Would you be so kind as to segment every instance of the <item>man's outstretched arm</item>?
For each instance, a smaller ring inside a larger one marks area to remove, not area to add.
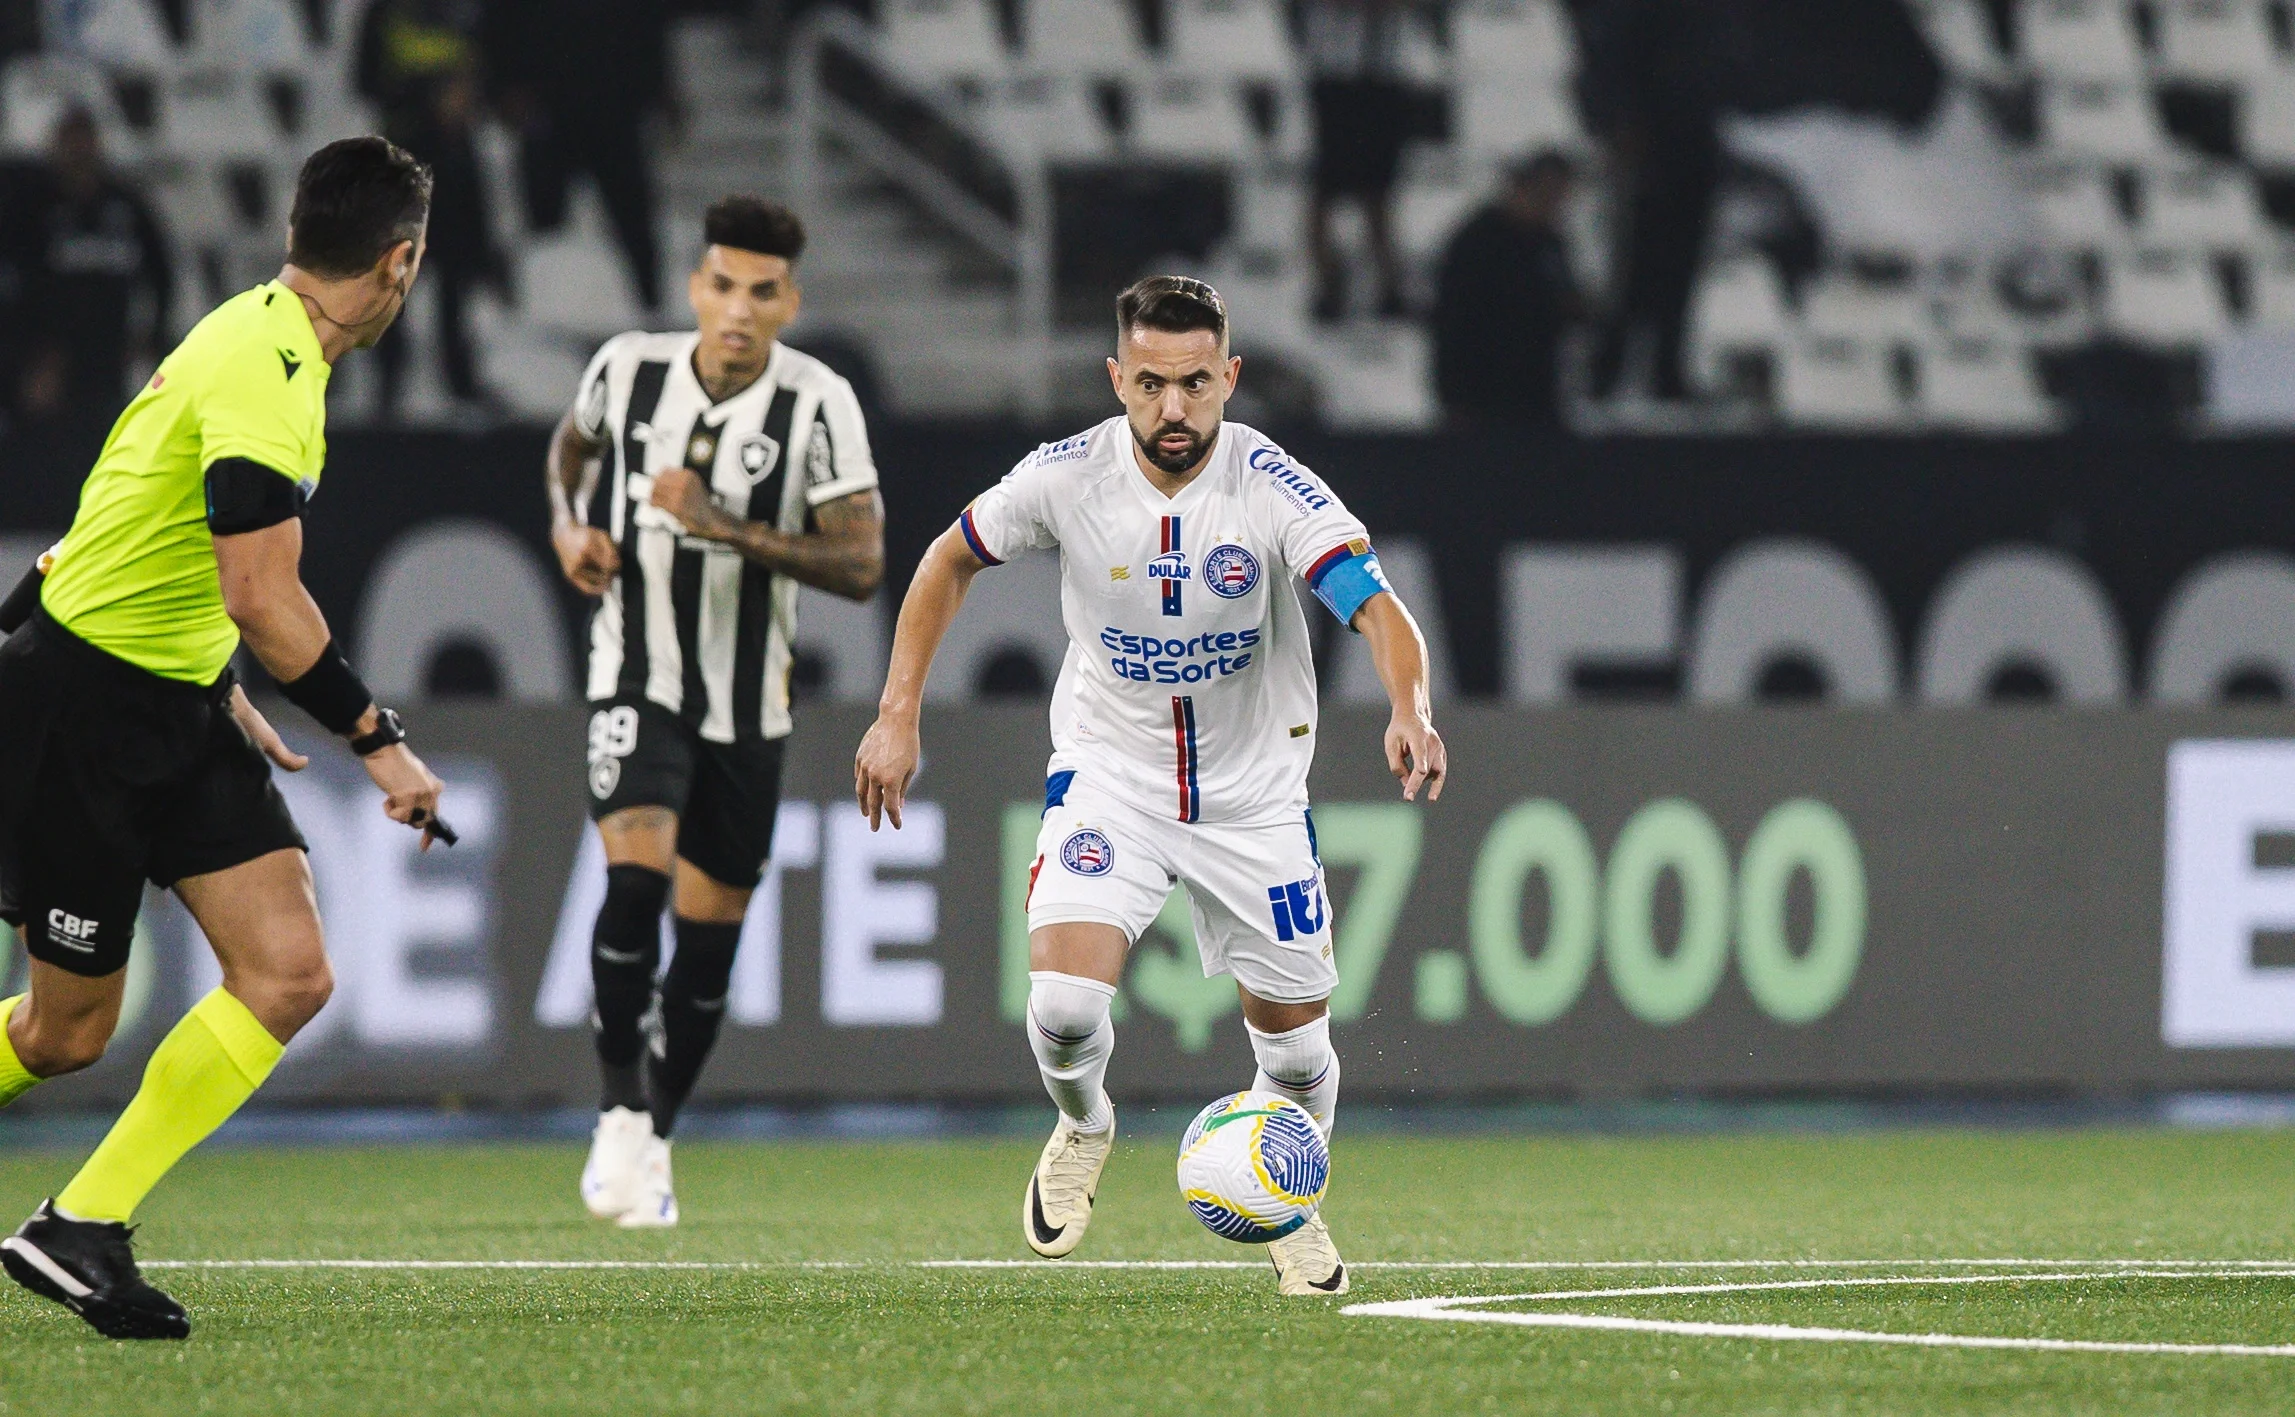
[[[905,792],[916,771],[921,752],[919,724],[922,694],[934,656],[983,562],[973,552],[958,529],[952,526],[931,545],[922,559],[902,603],[878,718],[864,737],[856,755],[856,796],[874,831],[887,819],[899,830]]]
[[[1429,802],[1438,800],[1447,771],[1446,749],[1432,722],[1427,648],[1415,620],[1392,591],[1382,591],[1364,602],[1357,610],[1351,625],[1365,636],[1377,675],[1390,700],[1391,718],[1384,734],[1384,749],[1390,770],[1403,784],[1403,798],[1412,801],[1423,784]]]
[[[814,510],[816,532],[790,534],[767,523],[734,517],[715,502],[699,475],[683,467],[655,474],[650,502],[678,519],[690,535],[730,546],[749,560],[821,590],[865,602],[881,584],[883,575],[883,508],[874,488],[826,502]]]

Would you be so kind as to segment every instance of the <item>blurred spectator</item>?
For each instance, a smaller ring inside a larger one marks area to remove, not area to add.
[[[1594,345],[1590,391],[1599,399],[1616,391],[1632,346],[1646,339],[1650,352],[1650,392],[1662,401],[1687,398],[1683,359],[1684,326],[1722,163],[1717,124],[1720,102],[1714,65],[1727,24],[1718,6],[1694,0],[1596,0],[1581,16],[1580,102],[1587,127],[1604,145],[1623,209],[1613,267],[1617,292],[1610,318]]]
[[[123,404],[134,360],[153,357],[167,330],[173,283],[168,247],[147,203],[108,168],[96,122],[85,109],[70,108],[54,124],[45,162],[15,170],[0,208],[0,259],[14,286],[7,351],[0,354],[8,379],[6,394],[16,416],[26,421],[111,420]]]
[[[647,118],[659,113],[676,130],[683,123],[667,76],[667,7],[656,0],[495,0],[487,6],[487,52],[502,111],[520,131],[522,175],[529,228],[552,233],[564,225],[570,179],[585,171],[595,183],[642,305],[649,311],[660,310],[660,275],[651,162],[646,143]]]
[[[447,391],[463,403],[494,404],[479,382],[466,323],[467,298],[474,285],[487,282],[508,296],[507,264],[493,239],[486,194],[474,143],[480,80],[478,41],[482,15],[478,0],[376,0],[366,11],[355,54],[358,90],[378,108],[384,134],[433,168],[435,185],[425,261],[426,284],[436,290],[439,351]],[[402,321],[386,334],[377,350],[381,389],[379,416],[388,419],[396,414],[411,335]]]
[[[1362,210],[1378,284],[1377,311],[1384,317],[1404,314],[1399,262],[1392,232],[1391,201],[1401,156],[1414,127],[1414,89],[1402,78],[1401,54],[1407,18],[1405,0],[1304,0],[1302,19],[1311,90],[1316,144],[1307,231],[1318,278],[1313,312],[1318,320],[1335,321],[1345,317],[1348,301],[1346,265],[1329,232],[1333,206],[1342,201],[1356,202]]]
[[[1570,160],[1549,150],[1510,167],[1497,198],[1468,219],[1451,237],[1442,260],[1432,326],[1436,389],[1447,419],[1454,425],[1560,426],[1558,356],[1570,325],[1585,315],[1560,221],[1575,173]]]
[[[1687,397],[1682,351],[1685,320],[1724,164],[1717,125],[1722,113],[1767,114],[1814,106],[1885,117],[1908,128],[1927,120],[1943,90],[1944,75],[1904,0],[1587,0],[1579,14],[1580,58],[1578,97],[1587,129],[1603,143],[1623,209],[1613,265],[1617,295],[1593,356],[1592,391],[1599,399],[1615,391],[1634,346],[1646,342],[1650,352],[1650,392],[1661,400]]]

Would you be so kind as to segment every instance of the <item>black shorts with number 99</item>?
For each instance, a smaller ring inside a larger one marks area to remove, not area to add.
[[[619,698],[593,704],[588,727],[587,786],[591,817],[597,821],[628,807],[664,807],[679,815],[677,855],[722,884],[751,890],[759,883],[770,849],[779,802],[784,739],[743,738],[727,744],[708,740],[678,714],[643,698]]]

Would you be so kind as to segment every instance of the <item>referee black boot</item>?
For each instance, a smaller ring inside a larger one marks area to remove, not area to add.
[[[133,1228],[123,1223],[73,1220],[56,1214],[52,1200],[44,1202],[14,1235],[0,1242],[0,1264],[20,1286],[71,1309],[105,1337],[116,1339],[187,1339],[190,1328],[184,1308],[142,1278],[131,1253]]]

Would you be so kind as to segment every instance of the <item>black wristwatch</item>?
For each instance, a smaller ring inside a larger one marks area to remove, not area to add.
[[[377,708],[377,727],[373,731],[350,740],[349,746],[356,755],[363,758],[390,746],[403,743],[406,738],[402,723],[395,711],[387,708]]]

